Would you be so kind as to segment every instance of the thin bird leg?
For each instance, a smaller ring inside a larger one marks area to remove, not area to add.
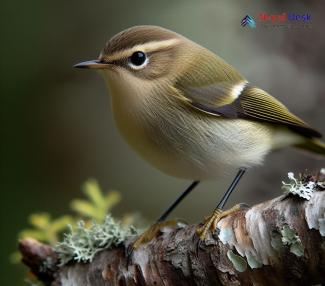
[[[134,243],[133,246],[134,249],[138,248],[141,244],[151,241],[163,227],[175,225],[178,224],[176,220],[165,221],[165,220],[168,216],[176,207],[199,183],[199,181],[193,181],[189,186],[168,208],[159,218],[156,223],[149,227],[144,233],[140,235]]]
[[[223,209],[231,194],[234,190],[239,182],[241,178],[244,174],[246,171],[246,169],[244,168],[240,168],[234,179],[226,192],[223,196],[216,208],[221,210]]]
[[[224,207],[232,192],[233,192],[246,170],[246,169],[241,168],[238,172],[228,189],[211,215],[205,219],[203,226],[197,229],[197,233],[200,239],[200,240],[204,240],[206,236],[209,229],[213,231],[215,230],[218,222],[224,217],[230,214],[239,210],[244,206],[246,205],[242,204],[238,204],[233,207],[229,210],[223,211],[223,207]]]
[[[168,208],[160,217],[157,221],[157,222],[161,222],[165,220],[168,216],[176,207],[196,186],[201,182],[199,181],[193,181],[185,191],[171,204]]]
[[[176,225],[178,220],[174,220],[166,221],[165,220],[168,216],[193,189],[198,185],[200,181],[193,181],[183,193],[171,204],[168,208],[159,218],[156,223],[151,226],[143,233],[137,238],[133,244],[128,247],[127,252],[128,260],[129,260],[134,250],[136,250],[140,246],[145,243],[150,241],[155,237],[156,237],[159,232],[163,227],[172,226]]]

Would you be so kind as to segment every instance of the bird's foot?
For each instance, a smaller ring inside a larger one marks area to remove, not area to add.
[[[206,237],[209,230],[214,231],[217,227],[218,222],[223,218],[244,208],[245,208],[249,207],[245,204],[238,204],[225,211],[222,210],[218,208],[214,210],[214,211],[211,216],[206,217],[204,222],[202,226],[197,229],[197,231],[196,231],[200,241],[204,241]]]
[[[152,225],[145,231],[131,244],[127,247],[127,254],[126,252],[128,264],[132,257],[133,252],[139,248],[140,246],[149,242],[160,234],[161,230],[166,227],[174,227],[178,225],[179,221],[175,220],[169,220],[171,221],[166,221],[158,222]]]

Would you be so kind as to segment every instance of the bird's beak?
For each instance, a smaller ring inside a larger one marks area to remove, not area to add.
[[[87,61],[79,63],[73,66],[75,68],[79,68],[96,69],[105,69],[109,67],[111,65],[108,63],[104,63],[97,60],[90,60],[92,61]]]

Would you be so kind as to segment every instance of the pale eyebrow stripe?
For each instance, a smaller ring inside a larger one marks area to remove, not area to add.
[[[163,49],[171,47],[177,44],[180,40],[175,38],[173,39],[166,40],[160,41],[153,41],[146,43],[137,45],[131,48],[117,52],[116,52],[111,55],[100,55],[100,58],[104,59],[108,61],[113,61],[128,57],[128,56],[132,55],[133,52],[140,51],[147,53],[161,49]]]

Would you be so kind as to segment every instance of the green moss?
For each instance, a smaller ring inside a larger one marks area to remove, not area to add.
[[[118,192],[114,191],[103,192],[97,181],[93,179],[89,179],[83,184],[82,189],[85,195],[85,199],[74,199],[70,205],[74,213],[71,215],[63,215],[57,218],[53,218],[49,213],[35,213],[30,215],[28,220],[31,227],[22,230],[19,234],[19,239],[22,239],[30,237],[53,246],[57,244],[62,238],[64,233],[68,231],[68,225],[75,226],[80,219],[84,221],[82,228],[89,228],[94,220],[95,221],[100,224],[106,225],[109,221],[105,218],[107,214],[111,212],[113,207],[120,202],[121,196]],[[146,220],[138,213],[130,213],[125,215],[120,219],[124,228],[133,225],[143,229],[147,224]],[[21,260],[21,254],[17,251],[11,254],[10,259],[11,263],[19,263]]]
[[[77,213],[82,217],[93,219],[100,223],[103,222],[107,214],[114,206],[120,202],[121,198],[121,194],[115,191],[110,191],[105,194],[100,187],[97,181],[93,179],[89,179],[83,185],[82,189],[86,196],[86,199],[74,199],[71,203],[71,209]]]
[[[72,217],[68,215],[64,215],[56,219],[52,219],[51,215],[47,213],[35,213],[30,215],[28,220],[33,228],[29,228],[24,230],[19,233],[19,237],[22,238],[31,237],[45,243],[53,244],[57,242],[61,233],[66,229],[68,224],[72,224],[74,221]]]

